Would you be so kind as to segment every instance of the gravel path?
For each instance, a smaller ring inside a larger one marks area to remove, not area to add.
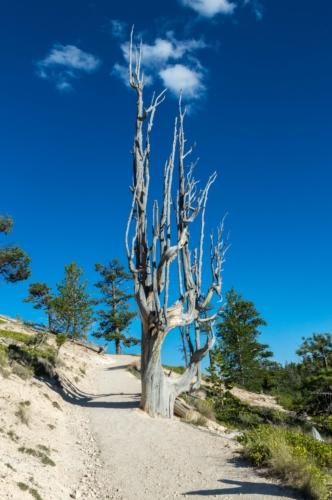
[[[89,381],[89,387],[102,396],[91,398],[86,404],[92,433],[99,448],[100,471],[99,478],[100,491],[104,491],[103,498],[111,498],[121,500],[164,500],[172,498],[187,498],[204,499],[208,497],[232,500],[242,496],[247,500],[292,499],[300,497],[288,489],[284,489],[260,476],[240,458],[238,443],[182,423],[178,419],[172,420],[152,419],[139,410],[140,381],[126,371],[126,367],[134,359],[130,356],[107,356],[113,359],[113,363],[97,370]]]

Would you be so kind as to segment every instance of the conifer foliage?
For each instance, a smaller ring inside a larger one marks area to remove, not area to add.
[[[6,283],[15,283],[29,278],[31,273],[29,267],[31,260],[25,252],[17,245],[10,244],[0,249],[0,277],[2,277]],[[7,235],[12,232],[12,228],[14,223],[12,217],[8,215],[4,216],[0,215],[0,233]]]
[[[23,300],[23,302],[28,303],[34,303],[33,309],[43,309],[48,317],[48,321],[49,331],[51,332],[53,327],[54,305],[53,303],[54,299],[54,295],[53,295],[50,287],[48,287],[46,283],[35,282],[30,284],[28,290],[29,294],[28,297]]]
[[[321,334],[313,333],[312,337],[302,338],[303,342],[295,353],[302,358],[301,368],[302,378],[301,389],[304,395],[304,405],[307,411],[317,413],[322,413],[328,415],[332,414],[332,336],[328,333]]]
[[[259,326],[266,326],[266,322],[260,317],[260,313],[256,309],[254,303],[246,300],[232,288],[226,295],[226,304],[220,315],[222,321],[217,326],[217,330],[218,346],[221,352],[221,367],[226,376],[224,381],[229,384],[236,383],[250,390],[260,390],[261,386],[262,369],[268,358],[274,355],[268,349],[268,345],[259,343],[258,338],[261,333],[258,329]]]
[[[86,337],[89,329],[94,320],[93,303],[91,298],[92,294],[87,293],[87,280],[82,281],[83,275],[83,271],[74,261],[65,267],[65,276],[61,284],[57,283],[58,293],[53,302],[56,316],[55,323],[56,330],[66,333],[70,338],[79,338]]]
[[[127,293],[124,287],[128,281],[132,281],[132,276],[126,272],[124,266],[122,266],[118,259],[113,259],[107,266],[97,263],[94,269],[100,273],[102,280],[95,284],[102,294],[103,298],[97,301],[98,304],[104,304],[106,308],[100,309],[97,313],[100,322],[98,331],[92,334],[97,338],[103,338],[108,341],[114,341],[116,346],[116,354],[121,354],[121,346],[129,347],[140,343],[140,340],[131,336],[126,336],[124,332],[127,331],[134,318],[137,316],[136,312],[131,311],[128,302],[134,296]]]

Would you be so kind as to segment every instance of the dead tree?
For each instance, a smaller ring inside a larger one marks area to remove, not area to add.
[[[143,94],[145,79],[141,67],[141,46],[136,52],[136,57],[133,63],[133,53],[132,32],[130,45],[129,64],[129,84],[137,93],[136,118],[136,129],[133,151],[133,185],[130,189],[133,196],[126,231],[125,241],[129,267],[134,279],[134,294],[141,320],[141,373],[142,385],[141,408],[151,416],[160,416],[166,418],[173,418],[175,397],[188,390],[193,379],[198,373],[197,387],[200,382],[200,362],[212,347],[215,341],[213,325],[216,315],[205,317],[201,314],[209,304],[214,293],[221,297],[221,272],[227,245],[222,239],[223,223],[219,227],[215,244],[211,236],[210,261],[212,276],[211,286],[204,295],[201,289],[202,277],[204,227],[204,218],[209,189],[216,178],[216,172],[211,175],[204,189],[199,190],[193,175],[196,162],[186,168],[184,161],[194,148],[185,151],[184,118],[186,111],[182,109],[180,95],[179,110],[179,119],[175,121],[173,141],[171,153],[164,167],[163,199],[161,205],[155,200],[152,209],[152,226],[151,243],[148,239],[147,205],[150,180],[150,138],[156,109],[163,102],[165,90],[157,97],[153,96],[150,106],[145,110],[143,102]],[[194,322],[196,338],[195,348],[191,353],[189,365],[183,375],[176,379],[166,377],[162,368],[160,351],[167,333],[174,328],[185,327]],[[178,263],[178,275],[179,299],[169,305],[170,289],[170,265],[176,258]],[[200,242],[197,250],[190,252],[189,245],[189,227],[199,215],[201,220]],[[178,159],[178,187],[175,203],[172,199],[172,183],[177,153]],[[210,326],[204,346],[200,347],[200,325],[206,321]],[[171,238],[171,221],[177,225],[176,240],[172,245]]]

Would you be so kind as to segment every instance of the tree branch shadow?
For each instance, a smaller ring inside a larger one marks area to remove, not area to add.
[[[90,394],[83,391],[77,387],[62,373],[56,376],[53,380],[45,378],[42,379],[45,384],[51,389],[61,396],[63,400],[71,404],[84,407],[97,408],[130,409],[138,408],[141,394],[140,393],[134,394],[115,393],[103,394]],[[100,399],[109,397],[112,396],[118,396],[118,401],[97,401]]]
[[[281,497],[285,499],[302,499],[302,496],[295,492],[291,492],[287,489],[267,482],[255,482],[226,479],[222,479],[218,482],[234,487],[228,487],[217,489],[189,491],[183,494],[185,495],[198,496],[213,496],[236,495],[258,495],[270,497]]]

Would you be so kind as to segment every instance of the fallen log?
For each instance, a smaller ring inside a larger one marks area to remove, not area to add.
[[[106,344],[103,346],[90,342],[82,340],[76,339],[72,341],[78,345],[86,348],[98,353],[99,354],[101,354],[105,352],[108,346],[108,344]]]
[[[188,413],[192,410],[192,407],[190,405],[180,398],[176,397],[178,398],[175,398],[174,410],[174,414],[182,418],[185,418]]]

